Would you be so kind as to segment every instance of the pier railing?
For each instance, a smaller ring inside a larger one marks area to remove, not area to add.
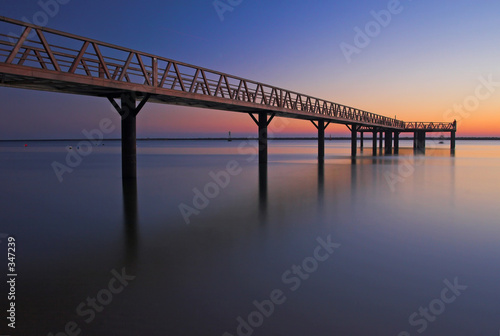
[[[288,90],[216,71],[129,49],[55,30],[41,27],[0,16],[0,75],[2,71],[2,65],[35,69],[57,73],[59,79],[70,83],[73,76],[82,76],[101,79],[108,82],[111,88],[115,82],[130,84],[135,89],[138,85],[192,94],[196,97],[207,96],[222,98],[233,104],[240,102],[251,103],[266,106],[271,111],[275,108],[284,109],[288,112],[304,112],[315,115],[329,117],[351,122],[403,129],[406,125],[403,121],[395,119]],[[14,30],[21,34],[13,34]]]
[[[404,125],[405,131],[456,131],[456,122],[447,123],[443,122],[405,122]]]

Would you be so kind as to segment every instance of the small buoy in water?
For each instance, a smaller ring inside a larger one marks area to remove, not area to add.
[[[29,144],[25,144],[24,147],[27,147],[28,145]]]
[[[72,146],[68,146],[68,149],[72,149]]]

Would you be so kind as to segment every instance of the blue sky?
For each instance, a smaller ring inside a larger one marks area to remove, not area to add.
[[[378,13],[396,5],[395,1],[274,1],[246,0],[220,1],[235,4],[232,11],[225,12],[221,21],[212,1],[129,1],[59,0],[57,14],[47,20],[48,27],[151,53],[297,91],[408,121],[450,121],[459,116],[459,135],[500,135],[500,86],[465,116],[449,110],[473,95],[482,77],[490,76],[500,83],[500,21],[498,17],[500,5],[499,1],[400,1],[397,14],[392,14],[388,24],[380,29],[348,62],[340,47],[342,43],[354,45],[356,27],[363,31],[374,18],[372,12]],[[103,117],[109,117],[119,126],[119,117],[105,99],[5,88],[0,88],[1,109],[0,139],[49,138],[79,138],[82,130],[95,128]],[[255,126],[248,115],[242,114],[155,104],[148,104],[138,117],[138,137],[222,136],[231,130],[235,136],[255,135]],[[38,12],[44,11],[40,3],[52,4],[56,1],[6,0],[0,4],[1,15],[20,20],[26,18],[32,22]],[[284,131],[283,135],[314,135],[315,128],[308,122],[293,120]],[[345,133],[345,126],[333,126],[326,131],[335,135]],[[110,137],[120,137],[117,129]]]

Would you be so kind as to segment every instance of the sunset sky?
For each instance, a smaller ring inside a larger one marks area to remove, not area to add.
[[[500,6],[497,0],[391,1],[325,1],[219,0],[219,13],[212,0],[154,1],[38,0],[7,0],[0,3],[0,15],[20,20],[26,19],[34,23],[42,16],[36,14],[47,10],[40,4],[47,3],[50,10],[58,6],[57,13],[50,13],[45,26],[243,77],[407,121],[458,121],[458,136],[500,136]],[[118,127],[120,118],[106,99],[0,87],[0,139],[32,139],[81,138],[83,129],[95,129],[103,117],[111,118]],[[150,103],[139,113],[137,121],[137,137],[173,137],[226,136],[229,130],[235,136],[256,136],[256,126],[247,114],[155,104]],[[302,135],[311,136],[316,134],[314,126],[308,121],[292,120],[278,136]],[[347,135],[345,126],[335,125],[327,128],[327,135]],[[119,137],[119,127],[108,137]],[[222,12],[223,4],[232,10]]]

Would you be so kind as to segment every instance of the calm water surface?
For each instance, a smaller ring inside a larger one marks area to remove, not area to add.
[[[67,145],[77,150],[78,142],[19,142],[0,142],[0,219],[1,279],[7,278],[7,234],[16,238],[16,330],[6,328],[7,288],[2,280],[0,334],[17,335],[247,335],[498,335],[500,327],[500,177],[500,142],[458,142],[456,156],[450,156],[448,144],[428,147],[426,156],[415,156],[404,141],[400,156],[373,156],[368,147],[352,165],[348,141],[327,141],[325,165],[317,165],[315,141],[271,141],[268,167],[260,169],[252,150],[255,144],[236,140],[231,142],[215,141],[138,141],[138,184],[121,182],[120,142],[110,141],[96,148],[59,181],[51,165],[56,161],[66,165]]]

